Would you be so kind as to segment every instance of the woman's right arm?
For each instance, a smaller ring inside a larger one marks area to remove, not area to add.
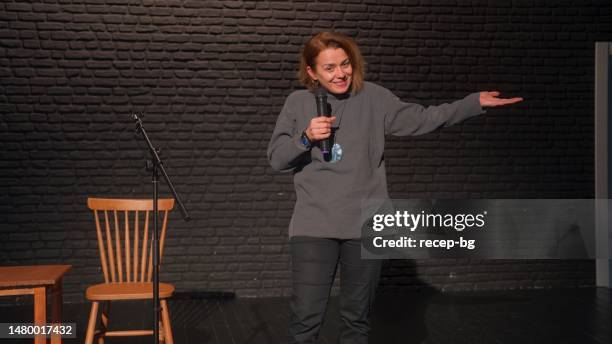
[[[305,128],[297,128],[297,121],[294,114],[291,110],[289,104],[289,98],[288,98],[277,120],[276,125],[269,143],[267,151],[267,156],[271,167],[275,170],[284,172],[293,170],[297,165],[302,154],[309,152],[309,148],[305,146],[300,142],[301,138],[301,134]]]
[[[298,165],[304,162],[305,154],[308,154],[314,144],[319,141],[330,137],[332,130],[332,125],[336,118],[335,116],[328,117],[324,116],[315,116],[311,118],[306,128],[297,128],[298,124],[295,113],[291,110],[290,101],[291,95],[287,100],[279,116],[271,139],[269,143],[267,153],[270,164],[273,169],[280,171],[291,171]],[[306,135],[309,146],[303,142],[302,133]]]

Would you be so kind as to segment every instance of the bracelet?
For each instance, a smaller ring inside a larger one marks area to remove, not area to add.
[[[305,148],[309,149],[312,147],[312,143],[306,134],[305,130],[304,133],[303,131],[300,138],[300,142]]]

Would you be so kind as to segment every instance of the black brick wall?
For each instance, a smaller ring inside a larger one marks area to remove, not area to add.
[[[286,296],[291,285],[285,233],[294,201],[291,176],[274,173],[266,163],[265,149],[275,121],[286,96],[299,86],[295,77],[299,51],[306,38],[323,29],[335,29],[355,37],[368,63],[367,79],[388,87],[404,100],[433,105],[455,99],[474,91],[498,89],[506,96],[523,96],[527,100],[519,106],[493,110],[466,123],[417,138],[389,138],[387,153],[390,191],[394,197],[479,198],[593,198],[593,127],[594,41],[612,41],[612,4],[608,1],[415,1],[266,2],[147,0],[89,0],[75,2],[61,1],[1,2],[0,7],[0,264],[72,263],[75,267],[65,281],[66,300],[81,301],[85,286],[101,280],[92,216],[86,209],[87,195],[143,197],[151,190],[148,173],[143,170],[144,148],[127,114],[143,111],[145,123],[195,221],[185,224],[175,212],[164,258],[162,279],[175,283],[179,291],[234,291],[240,296]],[[392,261],[383,272],[383,288],[420,287],[427,284],[446,290],[518,288],[586,285],[594,284],[594,262],[540,261]]]

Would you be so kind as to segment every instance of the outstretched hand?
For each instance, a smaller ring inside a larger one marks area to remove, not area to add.
[[[480,93],[480,105],[483,107],[493,107],[500,106],[517,103],[518,102],[523,101],[523,97],[507,98],[498,98],[501,92],[495,91],[484,91]]]

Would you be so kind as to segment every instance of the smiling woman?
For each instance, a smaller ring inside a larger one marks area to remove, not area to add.
[[[311,79],[317,81],[325,88],[336,94],[341,94],[347,92],[352,80],[353,69],[349,58],[345,51],[341,48],[329,48],[320,52],[320,53],[316,60],[317,62],[314,69],[307,65],[307,72]]]
[[[364,61],[359,49],[352,39],[342,34],[330,32],[322,32],[311,38],[305,45],[301,57],[298,75],[299,81],[310,90],[314,90],[320,84],[331,92],[337,94],[345,93],[352,85],[352,91],[356,92],[360,91],[363,86],[364,78]],[[334,82],[340,83],[339,87],[333,87]]]
[[[522,98],[498,99],[499,92],[475,92],[453,103],[427,107],[402,101],[386,88],[364,81],[364,62],[358,47],[350,37],[340,33],[322,32],[307,41],[302,52],[298,76],[300,81],[307,89],[296,91],[289,95],[279,116],[268,147],[268,159],[274,170],[293,171],[297,199],[289,228],[293,278],[289,335],[289,343],[313,343],[317,340],[338,263],[340,267],[340,313],[342,320],[340,324],[339,343],[367,343],[370,329],[369,318],[381,267],[380,260],[361,259],[362,200],[388,198],[384,157],[385,135],[417,135],[430,132],[440,127],[454,124],[484,112],[482,107],[503,105],[518,102]],[[318,116],[314,93],[319,87],[329,92],[328,100],[333,117]],[[320,148],[320,140],[330,140],[338,159],[326,160]]]

